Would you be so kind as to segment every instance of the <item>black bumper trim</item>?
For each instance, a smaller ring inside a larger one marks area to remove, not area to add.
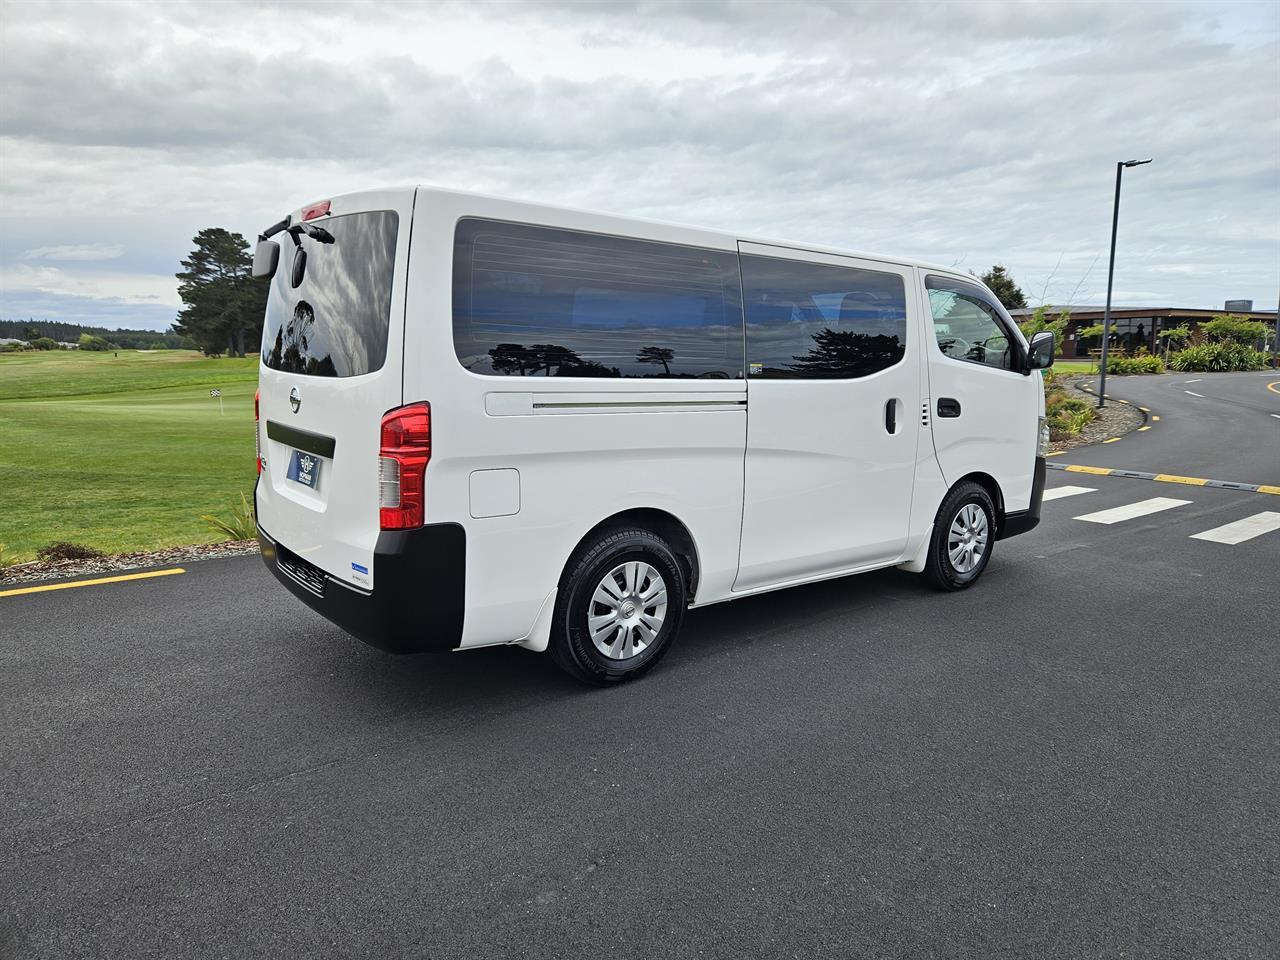
[[[323,590],[317,595],[280,567],[290,552],[258,525],[258,537],[262,558],[269,570],[291,593],[329,620],[371,646],[396,654],[449,651],[457,648],[462,638],[465,606],[465,530],[460,524],[444,523],[401,531],[384,531],[378,536],[373,563],[373,592],[361,591],[317,569],[317,575],[323,578]]]
[[[1040,522],[1042,502],[1046,479],[1046,458],[1037,456],[1035,468],[1030,506],[1028,510],[1007,513],[997,538],[1001,540],[1033,530]]]

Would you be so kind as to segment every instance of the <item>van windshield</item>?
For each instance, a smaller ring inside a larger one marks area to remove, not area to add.
[[[331,243],[300,233],[298,247],[286,239],[281,244],[280,262],[271,283],[262,341],[262,363],[275,370],[316,376],[353,377],[381,369],[386,357],[398,221],[398,214],[389,210],[338,216],[318,224],[333,238]]]

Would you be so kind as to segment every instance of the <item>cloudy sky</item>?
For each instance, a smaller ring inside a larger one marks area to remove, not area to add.
[[[1154,156],[1125,178],[1116,302],[1213,307],[1235,297],[1274,307],[1280,287],[1280,3],[1259,3],[537,3],[505,4],[31,3],[0,0],[0,316],[165,328],[179,306],[173,273],[197,229],[219,225],[249,236],[306,201],[378,185],[421,182],[937,261],[980,272],[996,261],[1006,264],[1032,300],[1100,302],[1104,294],[1115,160]]]

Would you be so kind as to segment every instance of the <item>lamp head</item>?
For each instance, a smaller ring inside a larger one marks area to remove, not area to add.
[[[1126,167],[1133,167],[1139,165],[1148,164],[1152,162],[1152,158],[1148,158],[1144,159],[1130,160],[1122,162],[1122,165]]]

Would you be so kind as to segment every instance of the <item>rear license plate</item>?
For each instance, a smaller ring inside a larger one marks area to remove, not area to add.
[[[318,489],[322,458],[297,450],[293,450],[287,473],[287,479],[291,480],[312,489]]]

